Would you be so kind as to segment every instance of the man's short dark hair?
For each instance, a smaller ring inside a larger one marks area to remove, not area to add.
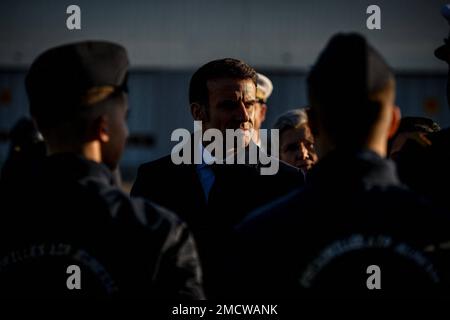
[[[199,103],[207,106],[208,98],[208,94],[207,81],[209,80],[222,78],[251,79],[257,86],[257,75],[255,70],[247,64],[241,60],[230,58],[226,58],[224,59],[214,60],[202,66],[195,72],[191,78],[189,88],[189,103]]]
[[[307,81],[309,98],[311,103],[311,115],[315,114],[315,106],[320,108],[320,121],[329,134],[333,137],[336,144],[340,141],[348,143],[350,139],[357,143],[365,139],[375,121],[377,121],[381,106],[379,102],[371,100],[371,95],[381,92],[387,88],[390,82],[394,80],[393,72],[378,52],[368,44],[364,37],[357,34],[338,34],[331,39],[313,67],[308,77]]]

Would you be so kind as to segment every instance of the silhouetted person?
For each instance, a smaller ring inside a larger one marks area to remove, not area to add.
[[[417,117],[407,117],[402,119],[398,131],[395,136],[391,139],[389,152],[390,156],[396,163],[400,180],[412,189],[431,198],[436,202],[444,206],[447,199],[443,198],[446,189],[442,187],[445,178],[445,173],[448,169],[444,166],[445,156],[445,150],[441,150],[445,145],[445,135],[439,133],[440,129],[439,125],[430,119]]]
[[[279,135],[280,159],[303,170],[305,173],[313,167],[318,160],[317,152],[314,147],[314,138],[311,132],[308,122],[308,117],[305,108],[290,110],[279,116],[274,125],[273,128],[279,130]]]
[[[401,178],[409,187],[433,199],[438,204],[450,209],[450,202],[448,196],[448,189],[446,186],[450,180],[450,128],[444,128],[442,130],[424,135],[429,143],[425,145],[410,140],[404,147],[396,160]],[[450,40],[445,38],[445,44],[435,50],[435,56],[439,59],[444,61],[450,64]],[[447,102],[450,107],[450,82],[447,78]]]
[[[124,148],[128,133],[126,118],[128,108],[126,88],[128,61],[126,50],[121,46],[110,42],[86,41],[49,49],[39,56],[32,64],[26,78],[26,87],[30,105],[30,111],[45,139],[49,155],[43,162],[36,177],[31,177],[16,188],[9,188],[1,193],[2,212],[0,220],[0,294],[4,297],[40,297],[67,298],[103,297],[129,297],[171,299],[195,299],[203,297],[199,261],[193,240],[185,224],[169,211],[141,199],[132,200],[114,185],[112,171],[116,168]]]
[[[305,187],[254,212],[237,229],[238,263],[235,267],[236,275],[235,292],[246,297],[279,297],[286,298],[328,296],[337,298],[346,296],[367,297],[390,297],[425,296],[439,292],[446,279],[435,244],[447,241],[449,225],[447,217],[438,215],[428,203],[402,186],[398,179],[394,164],[386,159],[388,139],[395,133],[400,118],[399,109],[395,105],[395,80],[392,72],[383,59],[361,36],[354,34],[339,34],[332,38],[310,72],[307,82],[310,106],[310,124],[316,140],[319,161],[311,171]]]

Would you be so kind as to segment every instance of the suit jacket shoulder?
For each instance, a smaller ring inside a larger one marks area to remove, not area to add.
[[[171,161],[170,155],[168,155],[153,161],[148,162],[141,165],[138,169],[136,180],[132,188],[131,192],[131,196],[139,196],[147,198],[151,198],[152,192],[155,184],[160,184],[166,179],[170,178],[173,174],[173,170],[176,166]]]

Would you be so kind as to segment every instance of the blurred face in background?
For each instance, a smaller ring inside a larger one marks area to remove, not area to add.
[[[255,105],[254,130],[259,131],[262,125],[262,124],[265,120],[266,113],[267,107],[266,103],[262,100],[258,100],[258,101]],[[255,133],[254,138],[254,143],[258,143],[259,136],[256,131]]]
[[[288,163],[305,171],[310,170],[318,160],[318,156],[314,149],[314,140],[308,125],[304,124],[296,128],[290,128],[283,131],[280,137],[280,159]]]

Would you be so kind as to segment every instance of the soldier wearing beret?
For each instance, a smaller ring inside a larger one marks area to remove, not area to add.
[[[39,170],[24,183],[2,191],[4,209],[0,218],[0,289],[2,296],[83,298],[90,297],[123,297],[187,299],[203,298],[199,261],[193,240],[185,224],[171,212],[142,199],[132,200],[114,185],[111,171],[117,167],[128,133],[126,117],[128,107],[126,90],[128,63],[126,50],[121,45],[99,41],[86,41],[53,48],[44,52],[33,62],[26,78],[26,87],[30,105],[30,112],[46,141],[48,154]],[[72,273],[78,269],[78,278],[71,278]]]
[[[218,298],[222,293],[221,287],[228,271],[224,266],[228,258],[229,236],[233,226],[240,222],[250,211],[259,206],[287,193],[303,183],[303,175],[295,168],[277,159],[272,160],[279,162],[279,171],[273,175],[261,175],[260,170],[263,164],[224,164],[208,165],[209,160],[204,151],[206,143],[193,139],[187,143],[192,150],[202,150],[203,160],[201,164],[191,163],[174,164],[169,155],[141,166],[131,192],[132,195],[146,197],[173,210],[185,220],[191,228],[197,241],[204,271],[205,289],[208,297]],[[189,88],[189,101],[193,120],[201,121],[203,130],[211,128],[219,130],[225,135],[227,129],[235,130],[240,128],[247,133],[242,138],[247,150],[252,142],[250,133],[254,127],[257,79],[255,70],[241,60],[226,58],[209,62],[198,69],[191,78]],[[215,159],[210,153],[209,158]]]
[[[42,135],[37,129],[33,120],[26,117],[21,117],[13,127],[9,134],[10,146],[8,156],[1,170],[1,183],[4,187],[22,183],[28,179],[36,171],[46,154],[46,147]]]
[[[448,241],[449,218],[425,199],[405,188],[398,179],[394,163],[386,159],[388,139],[395,133],[400,117],[399,110],[395,103],[395,82],[393,73],[382,57],[362,36],[355,34],[340,34],[333,37],[320,55],[307,79],[310,107],[310,121],[320,160],[311,170],[305,186],[283,198],[252,213],[237,229],[238,238],[236,247],[238,264],[235,288],[240,284],[238,292],[246,297],[285,298],[325,296],[330,297],[422,297],[449,293],[441,290],[448,285],[448,268],[444,263],[446,255],[438,250],[438,245]]]
[[[398,167],[401,180],[411,188],[431,198],[438,204],[450,209],[450,202],[448,199],[448,188],[444,187],[450,180],[450,128],[445,128],[436,132],[428,133],[425,137],[428,143],[424,145],[412,139],[408,140],[396,158],[396,162]],[[450,65],[450,35],[444,40],[444,44],[435,50],[434,56]],[[442,11],[443,15],[450,24],[450,5],[445,5]],[[447,78],[447,89],[446,93],[448,106],[450,106],[450,82]]]

